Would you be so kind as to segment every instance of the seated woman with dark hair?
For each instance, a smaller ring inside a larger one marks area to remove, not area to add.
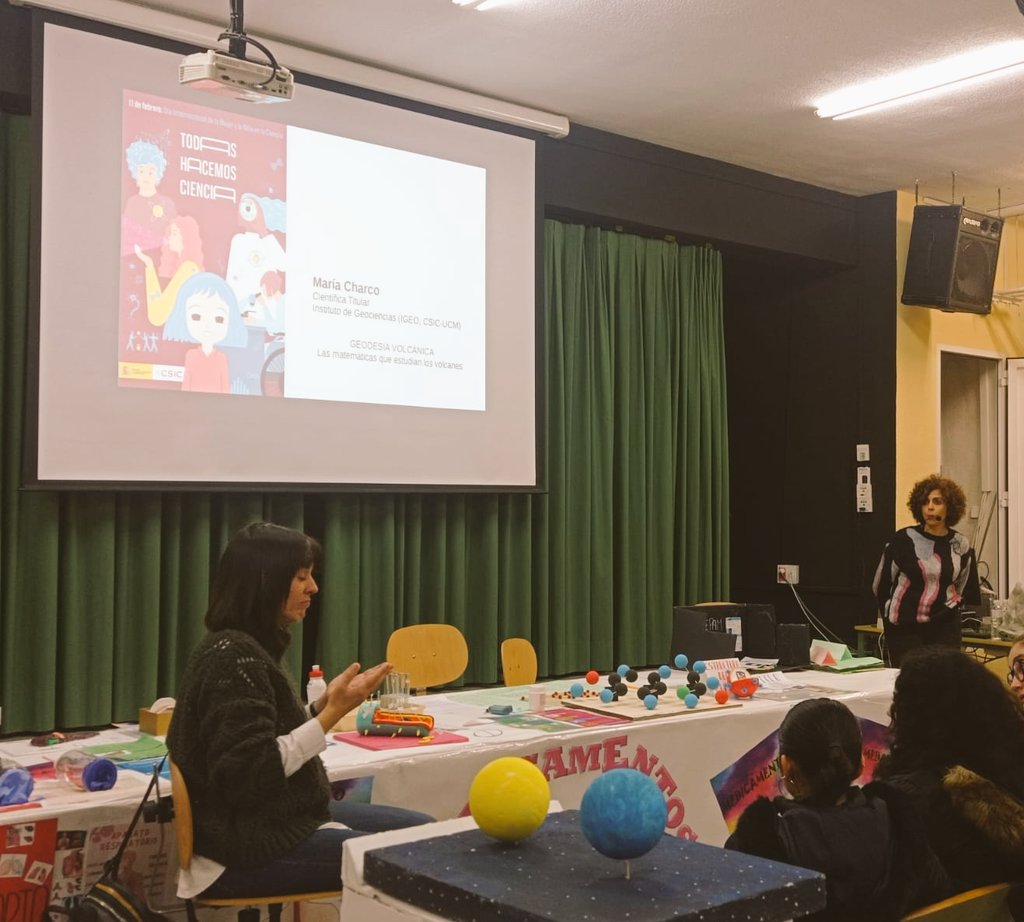
[[[356,662],[330,681],[320,698],[304,706],[298,697],[293,677],[281,662],[290,640],[289,629],[304,619],[318,587],[312,572],[321,555],[318,543],[301,532],[268,523],[255,523],[242,528],[230,541],[220,560],[205,621],[208,632],[191,655],[179,687],[167,741],[171,757],[184,776],[190,790],[195,828],[195,853],[190,867],[179,876],[178,896],[235,897],[340,890],[342,845],[350,836],[430,822],[427,814],[391,807],[334,801],[320,754],[326,747],[325,733],[374,691],[392,666],[385,662],[363,672]]]
[[[884,758],[875,774],[914,797],[927,819],[927,837],[958,891],[992,883],[1024,880],[1024,713],[1018,700],[1008,694],[997,676],[958,650],[935,647],[915,651],[907,657],[895,684],[891,715],[892,746],[890,755]]]
[[[873,783],[862,789],[851,785],[862,771],[862,738],[858,720],[843,703],[821,698],[799,702],[788,712],[779,729],[780,771],[792,798],[758,799],[745,810],[725,847],[821,872],[826,876],[827,908],[807,919],[826,920],[897,920],[914,908],[944,897],[950,892],[943,871],[927,843],[923,823],[907,797],[883,784]]]

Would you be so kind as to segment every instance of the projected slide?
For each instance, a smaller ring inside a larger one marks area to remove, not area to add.
[[[127,90],[123,93],[120,282],[117,355],[119,384],[126,387],[482,411],[486,409],[485,350],[486,169]]]
[[[43,31],[38,242],[36,375],[31,375],[25,484],[57,488],[357,490],[536,490],[539,486],[538,252],[542,234],[536,140],[527,133],[349,93],[333,85],[300,84],[288,105],[258,106],[178,85],[181,53],[149,46],[144,36],[123,37],[47,21]]]

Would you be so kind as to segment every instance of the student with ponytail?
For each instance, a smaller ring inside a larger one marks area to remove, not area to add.
[[[862,737],[857,719],[845,705],[829,698],[801,701],[788,712],[779,729],[780,774],[790,797],[760,798],[745,810],[725,847],[821,872],[826,876],[827,907],[812,918],[819,920],[897,920],[914,908],[947,896],[950,891],[943,871],[927,843],[924,825],[907,797],[879,782],[860,788],[852,784],[862,771]]]

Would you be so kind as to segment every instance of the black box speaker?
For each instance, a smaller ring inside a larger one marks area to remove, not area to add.
[[[672,658],[681,651],[691,659],[730,658],[740,654],[760,658],[774,658],[776,654],[776,630],[774,606],[769,603],[708,603],[702,605],[674,607]],[[725,650],[713,656],[703,651],[712,645],[716,651]],[[702,635],[706,633],[721,635],[709,640]],[[680,615],[680,611],[696,613],[696,617]],[[721,636],[731,640],[731,647],[727,648]]]
[[[714,619],[709,625],[709,611],[699,607],[673,606],[673,630],[668,664],[672,666],[676,654],[684,653],[691,663],[697,660],[732,658],[736,656],[736,639],[734,635],[713,629],[718,625]]]
[[[960,205],[938,206],[919,205],[915,207],[901,300],[903,304],[933,307],[951,311],[964,311],[984,314],[990,312],[1000,240],[1003,223],[1001,219],[969,210]]]
[[[776,642],[779,666],[783,668],[808,666],[810,662],[810,631],[807,624],[781,623],[777,625]]]

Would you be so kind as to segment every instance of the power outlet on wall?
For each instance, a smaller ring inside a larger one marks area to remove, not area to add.
[[[779,564],[777,567],[777,583],[795,585],[799,584],[799,565],[791,564]]]

